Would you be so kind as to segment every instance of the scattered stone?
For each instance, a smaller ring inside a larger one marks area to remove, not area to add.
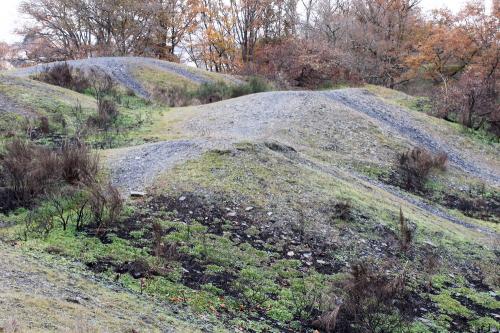
[[[292,257],[296,254],[292,251],[288,251],[290,252],[287,252],[287,256]]]
[[[181,196],[179,199],[180,202],[181,200],[181,202],[186,200],[186,197],[185,196]]]
[[[267,214],[268,216],[272,216],[273,214],[273,212],[268,212]]]
[[[65,300],[72,303],[79,304],[80,304],[80,300],[77,298],[66,298]]]
[[[304,253],[303,255],[304,259],[305,257],[306,259],[311,257],[312,255],[312,253],[308,252],[310,253]]]
[[[321,265],[323,265],[327,264],[327,262],[323,260],[316,260],[317,263]]]
[[[246,207],[245,210],[246,211],[248,212],[253,210],[255,208],[250,206],[248,207]]]
[[[228,217],[236,217],[237,215],[237,213],[233,211],[230,212],[226,214]]]
[[[146,193],[145,192],[135,191],[131,191],[130,193],[130,197],[134,198],[138,198],[146,196]]]

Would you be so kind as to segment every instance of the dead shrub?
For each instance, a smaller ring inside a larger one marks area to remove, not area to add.
[[[334,332],[337,325],[337,319],[339,312],[340,309],[340,305],[336,304],[332,310],[324,312],[317,320],[313,321],[312,326],[325,332],[328,333]]]
[[[63,63],[57,64],[44,68],[42,72],[34,77],[37,80],[50,84],[77,91],[78,92],[83,92],[90,87],[90,84],[84,73],[80,69],[75,69],[67,63],[65,62]]]
[[[46,135],[50,133],[50,129],[49,120],[47,117],[41,117],[39,120],[39,128],[42,133]]]
[[[91,184],[95,182],[97,174],[99,170],[99,163],[97,155],[92,153],[87,146],[78,143],[64,142],[59,152],[60,160],[60,167],[62,179],[68,184],[75,185],[80,183],[87,184]]]
[[[115,84],[111,76],[103,72],[98,68],[92,67],[87,74],[87,78],[89,82],[90,88],[93,94],[97,101],[98,105],[102,104],[101,103],[107,95],[113,95],[115,88]]]
[[[398,161],[398,165],[400,180],[404,188],[408,190],[422,191],[427,180],[433,170],[445,170],[447,161],[447,154],[445,153],[433,154],[425,149],[417,147],[399,155]]]
[[[21,205],[32,203],[33,199],[50,190],[58,180],[58,175],[59,165],[57,155],[53,152],[46,148],[41,147],[16,139],[6,145],[4,154],[0,159],[0,165],[4,176],[3,179],[7,188],[11,190],[17,203]]]
[[[410,247],[413,240],[413,232],[409,225],[407,220],[404,216],[403,213],[402,208],[400,208],[399,223],[399,235],[398,235],[400,246],[401,251],[406,252],[408,251]]]
[[[92,215],[93,222],[96,229],[96,235],[104,235],[106,231],[117,223],[121,214],[123,207],[123,200],[118,190],[110,184],[103,186],[99,184],[95,184],[89,188],[89,208]]]
[[[162,239],[163,233],[163,229],[159,223],[155,222],[152,226],[153,242],[153,247],[155,256],[164,260],[169,261],[177,260],[179,257],[178,246],[174,243],[166,244]]]
[[[335,317],[335,321],[330,320],[329,332],[374,332],[390,332],[396,329],[400,329],[405,325],[404,318],[404,311],[411,308],[407,302],[406,291],[406,275],[405,271],[394,277],[390,277],[380,269],[366,263],[360,263],[354,265],[352,269],[350,278],[345,282],[344,286],[345,296]],[[331,324],[335,324],[334,328]]]
[[[5,320],[0,327],[0,332],[7,333],[20,333],[24,331],[23,327],[22,326],[18,320],[12,317],[10,317]]]
[[[28,206],[34,203],[39,196],[51,194],[65,184],[69,185],[88,184],[94,182],[98,172],[98,159],[85,146],[81,145],[65,143],[59,150],[53,150],[27,142],[16,139],[6,144],[4,153],[0,157],[0,168],[2,172],[2,181],[3,185],[11,195],[10,200],[16,201],[6,206]]]
[[[334,208],[335,212],[335,218],[340,219],[346,221],[351,221],[353,216],[352,212],[353,208],[351,202],[346,200],[347,201],[341,201],[335,204]]]
[[[157,87],[153,89],[151,96],[154,100],[159,102],[162,104],[172,107],[186,106],[191,104],[192,97],[188,90],[186,86]]]
[[[116,121],[119,115],[119,111],[115,102],[109,99],[102,99],[98,104],[98,112],[96,116],[90,116],[87,122],[87,126],[101,129],[107,131],[111,128]]]

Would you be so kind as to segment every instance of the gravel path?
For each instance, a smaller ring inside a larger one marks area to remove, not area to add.
[[[108,165],[111,171],[111,182],[118,187],[125,193],[129,193],[133,191],[141,192],[149,185],[153,184],[155,177],[163,171],[171,168],[187,160],[195,158],[200,156],[202,152],[208,149],[207,143],[200,140],[183,140],[154,143],[148,144],[128,149],[125,154],[120,154],[115,158],[108,159]]]
[[[67,61],[71,66],[85,70],[94,67],[96,67],[105,72],[122,85],[132,90],[138,95],[147,98],[149,97],[149,93],[145,87],[135,77],[133,70],[139,66],[146,66],[158,69],[160,71],[166,71],[181,76],[186,79],[198,84],[213,81],[215,80],[208,75],[204,75],[201,70],[198,74],[195,69],[179,64],[150,58],[136,57],[100,57]],[[48,66],[52,66],[62,62],[54,62],[54,63],[39,65],[31,67],[19,69],[8,72],[9,75],[19,76],[24,77],[36,74]],[[219,77],[237,84],[242,82],[241,81],[228,75],[219,75]]]

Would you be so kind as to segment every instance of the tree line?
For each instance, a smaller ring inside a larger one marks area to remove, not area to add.
[[[102,56],[116,56],[127,55],[148,56],[173,61],[186,61],[211,71],[261,75],[287,86],[314,88],[331,84],[365,82],[395,88],[413,89],[436,97],[440,116],[457,120],[472,128],[478,128],[487,123],[498,131],[500,116],[496,101],[498,89],[499,35],[500,12],[498,2],[494,0],[491,12],[487,12],[482,1],[468,2],[458,14],[445,10],[434,11],[431,15],[424,13],[420,5],[421,0],[142,0],[24,0],[20,10],[31,19],[29,24],[19,31],[24,37],[23,48],[28,59],[40,62]]]

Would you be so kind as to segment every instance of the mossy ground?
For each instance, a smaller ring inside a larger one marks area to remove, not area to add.
[[[263,144],[241,143],[233,150],[208,152],[200,159],[175,168],[164,176],[151,197],[131,204],[123,221],[109,232],[105,238],[98,238],[86,233],[76,233],[74,229],[53,231],[45,238],[32,238],[19,243],[25,248],[48,252],[83,262],[88,268],[137,292],[141,291],[170,303],[185,306],[226,327],[256,332],[312,331],[311,320],[328,306],[324,295],[342,295],[342,290],[334,287],[349,277],[351,265],[363,258],[386,268],[390,275],[399,273],[403,266],[409,277],[407,288],[415,301],[412,320],[404,325],[412,332],[465,331],[499,325],[493,314],[499,309],[496,256],[491,249],[493,245],[485,235],[427,214],[378,190],[303,165]],[[415,231],[415,238],[408,252],[402,252],[399,247],[397,224],[400,206]],[[22,227],[22,210],[10,234],[11,239]],[[349,202],[349,215],[339,214],[338,203]],[[428,264],[430,256],[439,258],[435,268]]]

